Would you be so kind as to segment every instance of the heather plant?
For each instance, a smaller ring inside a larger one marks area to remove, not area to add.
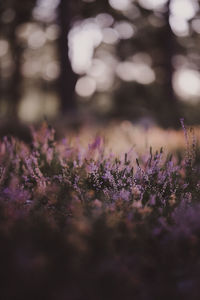
[[[39,130],[32,129],[33,142],[29,146],[13,137],[4,137],[0,143],[0,246],[1,277],[0,290],[3,299],[119,299],[192,299],[198,299],[199,292],[200,264],[199,254],[200,216],[199,194],[200,188],[199,147],[192,130],[186,128],[182,119],[181,121],[186,140],[186,150],[171,154],[166,153],[162,148],[158,151],[150,148],[148,153],[135,154],[133,149],[119,156],[105,152],[105,140],[97,135],[93,141],[85,148],[81,146],[78,140],[75,144],[70,143],[70,139],[56,140],[54,129],[44,123]]]

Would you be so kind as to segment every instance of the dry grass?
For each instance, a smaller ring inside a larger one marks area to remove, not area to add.
[[[88,143],[94,140],[95,136],[101,136],[105,145],[105,150],[108,154],[112,151],[114,155],[119,155],[132,149],[133,149],[135,153],[144,153],[148,151],[151,146],[155,150],[159,150],[161,147],[168,152],[173,152],[177,150],[181,150],[185,148],[186,143],[183,130],[175,130],[171,129],[165,130],[158,127],[153,127],[146,129],[140,126],[136,126],[128,121],[124,121],[120,123],[114,123],[109,125],[105,127],[91,126],[83,126],[77,135],[67,133],[66,137],[70,138],[71,144],[74,145],[79,142],[83,147],[87,147]],[[200,128],[195,126],[194,131],[198,141],[200,136]]]

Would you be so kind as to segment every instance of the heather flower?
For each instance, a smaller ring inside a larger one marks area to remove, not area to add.
[[[98,136],[97,136],[93,143],[88,145],[90,151],[93,151],[99,148],[101,143],[101,138]]]
[[[121,286],[123,293],[118,298],[162,299],[168,291],[167,297],[178,299],[185,290],[190,291],[191,300],[194,286],[199,282],[200,267],[199,253],[200,213],[199,197],[200,185],[199,177],[200,173],[197,151],[197,145],[193,131],[188,132],[183,122],[182,126],[185,131],[187,155],[180,151],[170,156],[162,149],[154,153],[151,147],[146,153],[121,152],[118,156],[108,153],[102,138],[98,136],[89,146],[83,146],[79,137],[55,141],[54,137],[55,131],[45,124],[37,131],[32,127],[33,144],[28,146],[14,139],[5,137],[0,143],[0,232],[2,268],[6,265],[5,281],[12,268],[16,268],[12,274],[20,274],[20,279],[35,291],[41,282],[55,282],[57,292],[63,290],[60,297],[80,298],[81,293],[84,293],[83,299],[96,296],[96,289],[103,284],[108,288]],[[25,253],[26,259],[18,264],[18,252]],[[38,284],[30,285],[29,278],[38,278]],[[109,298],[117,300],[119,289],[113,298],[109,292]],[[81,292],[77,296],[75,292],[77,285]],[[8,268],[10,261],[13,267]],[[21,266],[25,265],[22,273]],[[105,295],[98,296],[103,299]],[[15,276],[15,281],[19,279]]]

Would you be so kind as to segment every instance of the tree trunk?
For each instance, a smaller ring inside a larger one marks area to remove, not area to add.
[[[60,63],[59,91],[61,102],[61,106],[62,114],[70,113],[75,112],[77,107],[75,97],[75,86],[77,79],[77,75],[73,72],[70,61],[68,53],[68,42],[67,38],[69,33],[72,19],[71,4],[69,0],[61,0],[58,9],[58,19],[60,27],[59,49]]]
[[[163,122],[175,128],[180,127],[180,114],[178,104],[178,100],[175,94],[173,87],[173,76],[174,70],[172,62],[173,61],[173,57],[176,53],[176,42],[175,37],[172,31],[169,23],[170,11],[170,3],[171,1],[169,0],[166,5],[166,11],[164,17],[166,22],[165,29],[165,34],[163,34],[163,42],[164,60],[164,64],[163,64],[165,75],[164,91],[166,99],[167,99],[165,106],[165,108],[168,113],[168,120],[163,120]]]
[[[22,96],[22,89],[21,85],[22,83],[21,64],[22,54],[22,50],[20,46],[17,41],[16,36],[15,34],[11,34],[10,44],[14,68],[12,76],[10,80],[9,92],[8,99],[9,97],[8,110],[8,117],[12,117],[14,119],[18,119],[18,106]]]
[[[36,0],[28,0],[24,3],[16,0],[6,0],[3,9],[5,11],[9,9],[13,10],[15,13],[13,20],[7,24],[2,24],[2,27],[5,26],[2,30],[7,36],[10,46],[11,55],[13,66],[13,70],[9,81],[9,85],[6,91],[8,102],[8,118],[18,119],[18,108],[22,95],[22,85],[23,77],[21,73],[22,58],[23,54],[23,50],[24,50],[19,41],[16,32],[17,27],[25,22],[30,21],[32,10],[35,5]]]

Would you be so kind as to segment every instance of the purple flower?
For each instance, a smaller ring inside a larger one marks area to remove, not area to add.
[[[93,143],[88,145],[90,151],[91,151],[95,150],[99,148],[101,143],[101,138],[98,136],[97,136],[94,141]]]

